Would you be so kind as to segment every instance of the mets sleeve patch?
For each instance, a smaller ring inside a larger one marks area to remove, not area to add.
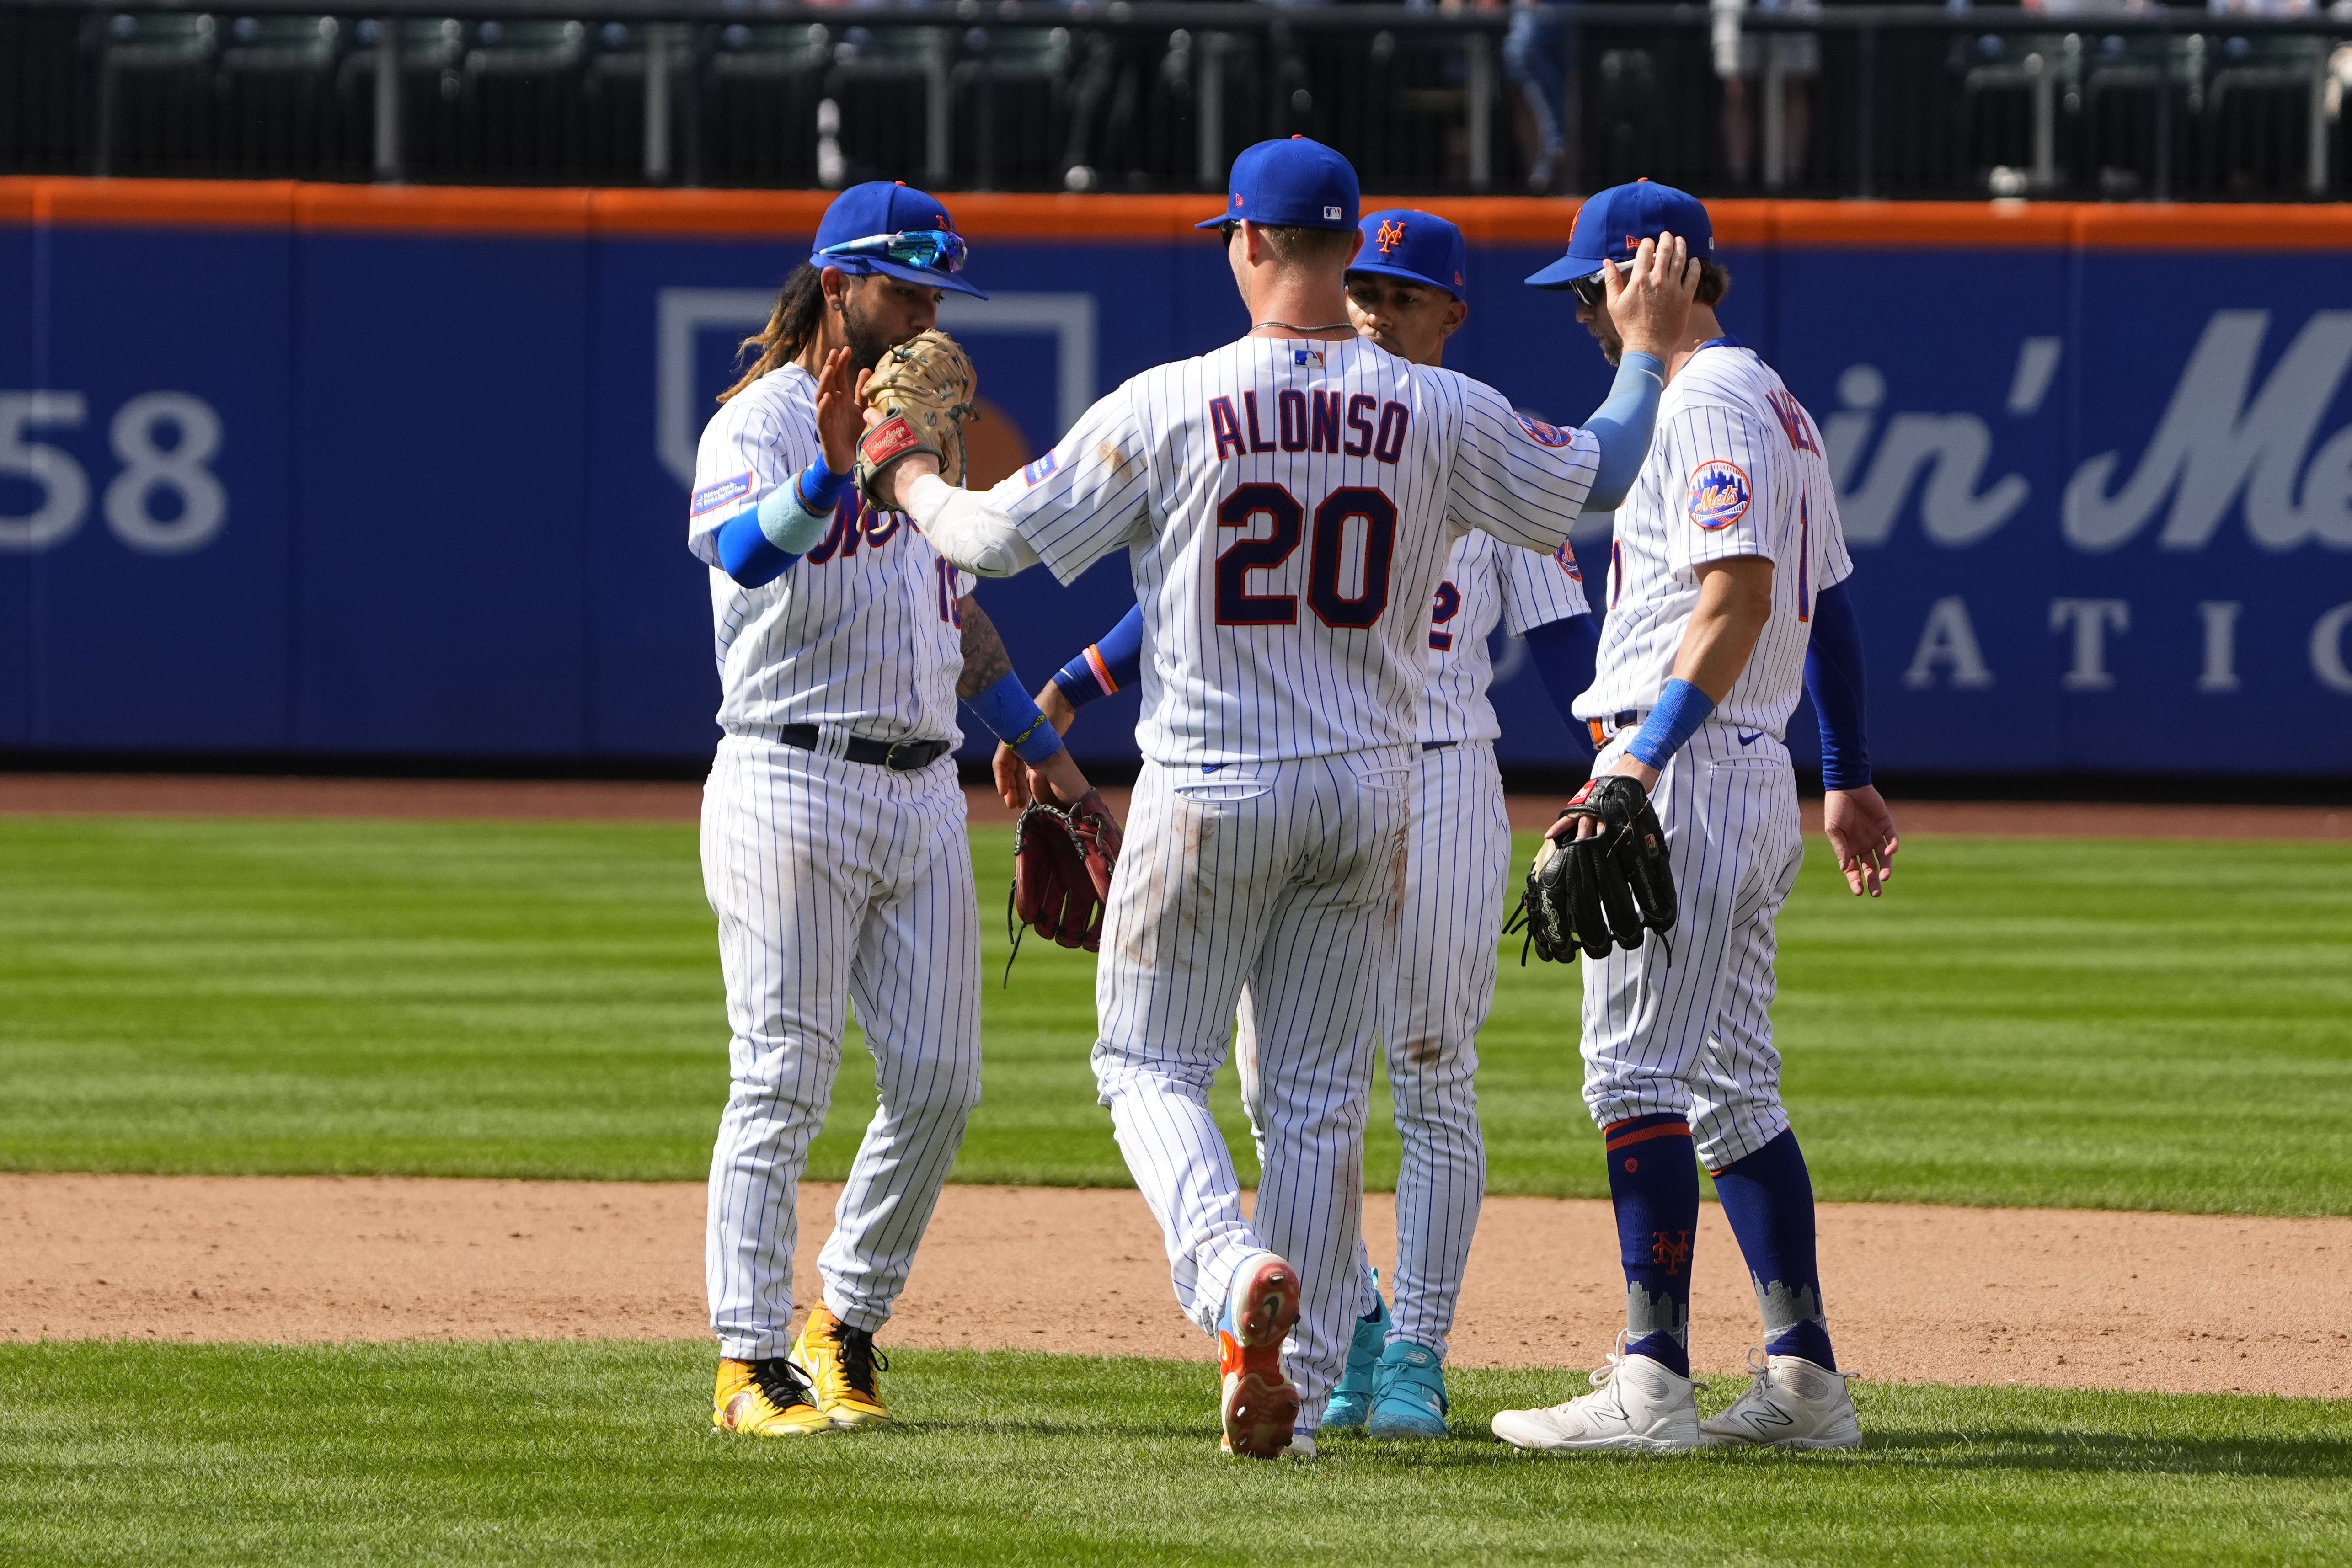
[[[1554,552],[1554,559],[1563,572],[1572,580],[1581,583],[1583,580],[1579,564],[1570,542],[1563,540]]]
[[[1514,411],[1514,417],[1530,438],[1545,447],[1557,449],[1568,447],[1573,439],[1571,432],[1546,422]]]
[[[698,517],[740,501],[749,495],[754,485],[754,474],[747,472],[718,482],[695,492],[690,504],[690,517]]]
[[[1743,517],[1750,504],[1751,489],[1748,476],[1736,464],[1719,458],[1703,463],[1689,476],[1687,508],[1692,521],[1702,529],[1717,530],[1729,527]]]

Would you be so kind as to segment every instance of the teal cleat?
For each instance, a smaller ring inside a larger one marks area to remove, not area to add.
[[[1381,1301],[1374,1319],[1357,1319],[1344,1374],[1331,1394],[1322,1425],[1322,1430],[1362,1430],[1375,1403],[1375,1373],[1387,1343],[1391,1317],[1384,1300]],[[1376,1274],[1370,1276],[1378,1301]]]
[[[1400,1340],[1388,1344],[1381,1355],[1374,1375],[1374,1391],[1367,1430],[1372,1437],[1437,1438],[1450,1436],[1445,1414],[1449,1407],[1439,1358],[1428,1347]]]

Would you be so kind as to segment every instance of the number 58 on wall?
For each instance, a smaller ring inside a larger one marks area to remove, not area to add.
[[[228,513],[226,489],[206,465],[222,444],[222,422],[211,405],[191,393],[160,391],[139,394],[120,406],[110,423],[110,444],[123,469],[106,486],[101,503],[108,527],[124,544],[145,554],[173,555],[202,548],[219,534]],[[70,537],[85,520],[90,497],[90,478],[70,452],[32,438],[36,430],[79,427],[87,418],[84,394],[66,392],[0,392],[0,478],[27,481],[41,495],[37,507],[26,515],[0,510],[0,551],[32,552],[51,549]],[[159,498],[172,497],[160,516]]]

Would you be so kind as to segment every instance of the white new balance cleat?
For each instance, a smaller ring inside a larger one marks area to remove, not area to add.
[[[1700,1424],[1701,1438],[1709,1447],[1768,1447],[1798,1449],[1851,1448],[1862,1444],[1863,1436],[1847,1385],[1849,1375],[1832,1372],[1806,1359],[1787,1355],[1762,1356],[1752,1348],[1748,1364],[1754,1383],[1727,1411]]]
[[[1500,1411],[1491,1426],[1496,1437],[1518,1448],[1541,1450],[1627,1450],[1651,1452],[1679,1452],[1696,1448],[1702,1442],[1695,1399],[1696,1384],[1649,1357],[1612,1353],[1606,1366],[1591,1374],[1592,1392],[1548,1409]]]

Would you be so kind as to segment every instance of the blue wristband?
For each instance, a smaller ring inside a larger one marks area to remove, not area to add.
[[[814,462],[798,476],[793,486],[803,509],[814,515],[827,515],[834,510],[852,477],[850,473],[835,473],[821,452]]]
[[[989,688],[969,699],[967,705],[987,727],[1028,765],[1036,766],[1065,748],[1063,738],[1030,697],[1016,674],[1008,674]]]
[[[1693,684],[1679,678],[1669,680],[1633,740],[1626,747],[1628,753],[1654,768],[1662,769],[1712,713],[1716,703]]]

